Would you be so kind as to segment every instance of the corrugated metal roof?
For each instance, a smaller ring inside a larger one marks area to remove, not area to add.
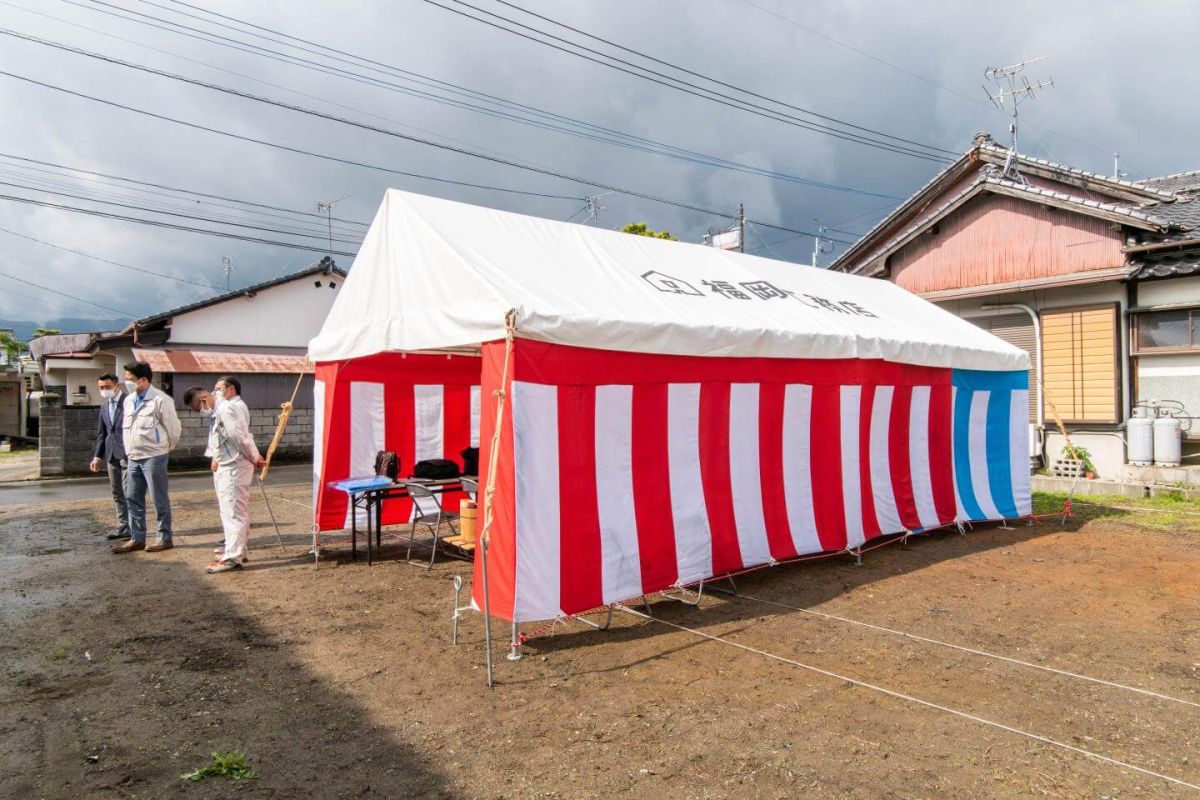
[[[137,362],[148,364],[155,372],[172,373],[287,373],[292,374],[313,372],[313,366],[306,356],[298,355],[181,350],[164,350],[135,348],[132,352]]]

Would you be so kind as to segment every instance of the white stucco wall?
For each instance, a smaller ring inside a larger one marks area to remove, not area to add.
[[[209,307],[175,316],[171,326],[170,345],[197,345],[212,346],[231,345],[306,348],[310,339],[317,335],[341,286],[342,278],[336,275],[313,275],[263,290],[253,297],[239,296]]]
[[[99,355],[90,359],[80,359],[46,358],[42,374],[43,386],[67,386],[67,393],[64,401],[64,405],[97,405],[100,399],[96,384],[100,375],[110,371],[121,377],[120,371],[115,369],[114,362],[111,357]],[[81,386],[85,388],[84,396],[78,396],[78,390]]]
[[[1195,303],[1200,304],[1200,276],[1193,276],[1171,279],[1139,282],[1137,288],[1137,302],[1138,306],[1172,305],[1186,303]]]

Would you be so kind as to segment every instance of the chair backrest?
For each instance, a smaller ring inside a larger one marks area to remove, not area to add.
[[[473,502],[477,502],[478,484],[475,480],[463,478],[461,482],[463,490]]]
[[[442,513],[442,507],[436,495],[425,486],[413,483],[407,483],[406,488],[420,516],[434,516]]]

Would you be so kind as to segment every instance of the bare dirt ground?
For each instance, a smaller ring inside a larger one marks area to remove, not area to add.
[[[294,486],[272,494],[293,554],[280,557],[261,500],[256,497],[253,566],[240,574],[207,577],[202,570],[220,533],[211,492],[177,495],[177,547],[166,554],[110,555],[102,537],[111,509],[102,501],[0,508],[0,798],[594,798],[1184,798],[1200,793],[932,709],[914,705],[620,612],[605,634],[571,624],[530,642],[520,663],[497,659],[497,688],[484,688],[481,619],[468,617],[460,646],[450,646],[451,577],[470,574],[466,563],[443,560],[429,573],[397,561],[394,549],[373,567],[341,556],[315,569],[305,556],[306,490]],[[1155,530],[1117,512],[1087,520],[933,536],[869,553],[862,568],[843,556],[761,571],[737,580],[743,597],[709,595],[698,609],[660,598],[652,604],[658,617],[1200,784],[1200,709],[1046,673],[764,604],[753,597],[845,616],[1200,701],[1200,535],[1189,529]],[[206,762],[212,750],[244,750],[257,780],[188,783],[180,775]]]
[[[34,449],[25,449],[4,452],[0,450],[0,483],[15,481],[31,480],[37,477],[38,471],[38,451]]]

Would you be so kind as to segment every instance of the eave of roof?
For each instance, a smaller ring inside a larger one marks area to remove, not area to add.
[[[934,224],[973,198],[984,192],[999,194],[1055,207],[1150,231],[1160,231],[1169,228],[1169,222],[1125,206],[1082,199],[1067,194],[1038,187],[1027,186],[1016,182],[987,176],[980,176],[977,180],[902,232],[871,252],[863,261],[867,263],[885,257],[911,241]]]
[[[1072,176],[1094,186],[1134,201],[1158,200],[1168,202],[1176,198],[1173,192],[1153,187],[1140,183],[1098,174],[1059,163],[1026,155],[1018,154],[1017,158],[1019,166],[1027,172],[1051,178],[1060,179],[1064,176]],[[1008,155],[1008,149],[995,145],[985,145],[978,148],[981,160],[998,165],[1003,165]]]
[[[302,270],[216,296],[133,321],[120,333],[127,334],[138,328],[145,328],[168,320],[175,316],[204,308],[241,296],[251,295],[276,286],[316,274],[335,274],[342,278],[346,277],[347,273],[336,265],[327,255],[319,261]]]

